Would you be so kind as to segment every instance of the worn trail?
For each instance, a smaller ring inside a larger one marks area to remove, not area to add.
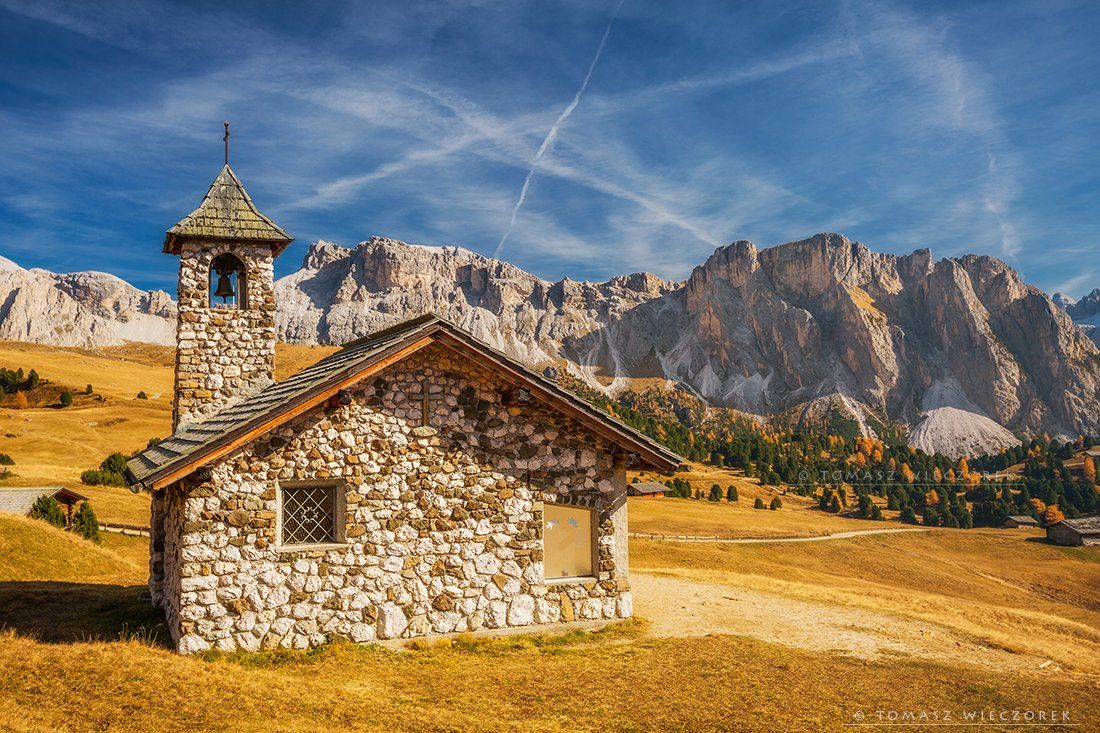
[[[928,530],[917,528],[900,528],[898,529],[876,529],[847,531],[831,534],[805,537],[753,538],[732,538],[716,536],[686,535],[671,535],[631,532],[631,538],[681,542],[704,542],[734,544],[789,543],[812,542],[846,539],[860,536],[912,532],[923,532]]]

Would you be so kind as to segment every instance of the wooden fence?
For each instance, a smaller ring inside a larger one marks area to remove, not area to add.
[[[150,531],[148,527],[121,524],[105,523],[100,523],[99,526],[100,531],[123,534],[129,536],[133,536],[150,537]]]

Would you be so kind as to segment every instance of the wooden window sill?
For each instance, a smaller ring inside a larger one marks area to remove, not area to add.
[[[598,578],[594,576],[575,576],[568,577],[545,579],[544,584],[548,586],[567,585],[590,583],[598,582]]]
[[[302,552],[307,552],[345,549],[349,547],[349,543],[335,542],[330,543],[303,544],[291,545],[283,545],[276,548],[276,552],[280,554],[286,554]]]

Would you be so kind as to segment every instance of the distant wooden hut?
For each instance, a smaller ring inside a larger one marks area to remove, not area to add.
[[[628,484],[627,489],[628,496],[651,498],[660,498],[664,496],[666,491],[668,491],[668,487],[658,482],[641,482]]]
[[[1004,521],[1002,526],[1008,528],[1033,527],[1037,528],[1041,525],[1034,517],[1027,515],[1010,515]]]
[[[1100,516],[1090,516],[1076,519],[1066,519],[1047,527],[1047,536],[1048,540],[1061,545],[1078,546],[1100,545]]]
[[[35,502],[42,496],[52,495],[65,510],[67,521],[71,523],[76,505],[84,501],[88,501],[88,497],[61,486],[41,486],[39,487],[0,487],[0,512],[15,514],[23,516],[28,515]]]

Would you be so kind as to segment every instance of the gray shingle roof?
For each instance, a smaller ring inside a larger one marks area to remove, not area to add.
[[[684,460],[663,446],[611,417],[552,382],[529,370],[450,323],[430,314],[426,314],[350,343],[338,351],[282,381],[272,384],[257,394],[169,437],[144,451],[126,464],[131,486],[151,486],[157,480],[189,465],[197,465],[203,458],[252,430],[312,400],[379,361],[421,338],[442,332],[462,342],[503,367],[519,374],[526,383],[565,402],[574,409],[611,430],[617,438],[649,456],[651,462],[668,470]]]
[[[661,493],[669,491],[668,487],[661,483],[657,482],[636,482],[628,485],[629,490],[642,494],[652,494]]]
[[[276,255],[283,250],[293,239],[280,227],[259,211],[235,174],[227,163],[221,170],[213,182],[199,207],[167,231],[164,247],[166,253],[178,254],[181,240],[190,238],[225,241],[267,242],[276,246]]]
[[[87,500],[87,497],[60,486],[41,486],[37,487],[0,487],[0,512],[24,515],[28,513],[38,498],[44,495],[57,495],[61,493],[68,493],[76,500]]]
[[[1074,519],[1064,519],[1061,523],[1081,534],[1100,534],[1100,516],[1090,516]]]
[[[1007,517],[1006,516],[1006,520],[1013,520],[1018,522],[1027,523],[1031,523],[1038,524],[1038,521],[1033,517],[1029,515],[1011,515]]]

